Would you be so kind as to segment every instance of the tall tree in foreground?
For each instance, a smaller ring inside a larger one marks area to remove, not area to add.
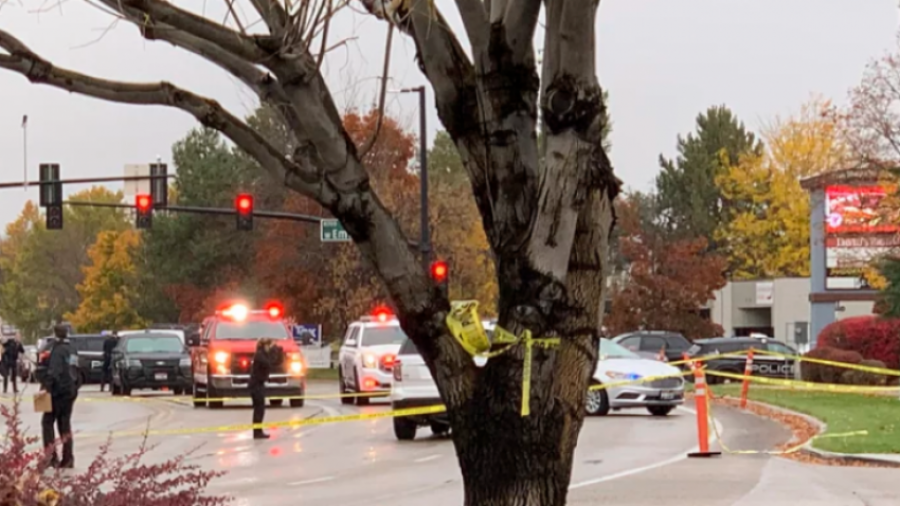
[[[468,505],[563,505],[566,499],[575,448],[584,417],[585,392],[597,361],[608,238],[613,221],[612,201],[620,188],[602,144],[605,107],[596,74],[596,0],[461,0],[456,3],[470,44],[465,50],[434,2],[359,0],[367,10],[413,40],[418,63],[431,85],[439,116],[462,158],[495,259],[499,290],[499,325],[520,336],[526,329],[539,338],[559,337],[558,346],[536,347],[531,365],[530,416],[520,414],[525,345],[517,346],[480,367],[449,332],[445,321],[450,305],[409,247],[400,226],[373,189],[363,159],[345,128],[320,70],[334,6],[311,0],[283,4],[274,0],[250,0],[259,19],[237,19],[234,9],[224,25],[165,0],[96,0],[105,8],[138,26],[143,37],[169,43],[200,56],[238,78],[281,115],[298,145],[288,153],[216,102],[169,83],[131,83],[110,81],[54,66],[9,32],[0,30],[0,66],[38,83],[114,102],[177,107],[226,135],[275,179],[320,203],[341,221],[364,257],[380,276],[397,309],[400,321],[433,373],[449,415]],[[543,29],[543,56],[539,77],[533,42],[539,18]],[[543,133],[544,144],[538,149],[537,130]]]
[[[760,153],[761,143],[728,108],[723,105],[710,107],[706,112],[698,115],[696,119],[696,133],[690,133],[685,137],[678,136],[677,146],[678,156],[674,161],[660,155],[661,170],[656,180],[660,209],[668,229],[678,238],[712,238],[714,230],[722,223],[723,213],[728,205],[715,184],[715,178],[723,173],[725,166],[737,164],[740,156],[746,153]]]
[[[714,292],[727,284],[723,275],[725,261],[721,256],[707,252],[706,239],[670,239],[651,217],[653,199],[641,194],[630,194],[627,199],[618,201],[619,231],[618,244],[628,274],[613,290],[611,301],[612,309],[605,326],[614,334],[642,329],[678,331],[690,339],[722,335],[722,328],[702,315],[702,309],[714,296]]]
[[[763,153],[742,155],[738,163],[727,167],[715,180],[721,195],[732,204],[724,213],[725,218],[715,232],[715,239],[723,245],[722,252],[728,257],[731,275],[737,279],[754,279],[778,277],[809,277],[809,198],[800,185],[800,179],[815,174],[844,167],[849,152],[838,124],[827,113],[831,107],[829,102],[815,99],[802,107],[799,114],[784,120],[777,120],[764,134],[766,149]]]

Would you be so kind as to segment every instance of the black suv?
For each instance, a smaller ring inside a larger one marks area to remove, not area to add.
[[[78,379],[81,384],[98,383],[102,382],[103,343],[107,336],[88,334],[78,334],[68,336],[71,345],[77,356],[77,363]],[[41,344],[38,350],[38,363],[35,369],[35,379],[40,383],[47,366],[46,360],[49,356],[49,351],[55,337],[49,337],[41,340]]]
[[[715,338],[694,340],[694,344],[688,352],[690,357],[697,357],[744,351],[751,349],[775,352],[796,357],[798,353],[794,348],[773,339],[763,338],[735,337],[733,338]],[[765,377],[785,379],[795,379],[796,360],[779,356],[760,354],[754,354],[752,370],[754,375]],[[743,375],[746,362],[746,355],[736,355],[707,361],[707,370],[724,372]],[[721,383],[725,378],[710,375],[707,380],[711,383]]]
[[[121,337],[112,357],[113,376],[111,389],[112,395],[131,395],[132,389],[146,389],[159,390],[165,387],[178,396],[191,391],[193,380],[190,353],[177,335],[161,331],[147,330],[141,333],[129,334]]]
[[[682,355],[691,348],[691,342],[680,333],[667,331],[637,331],[619,335],[613,338],[612,341],[634,352],[647,357],[658,355],[662,349],[668,362],[682,360]]]

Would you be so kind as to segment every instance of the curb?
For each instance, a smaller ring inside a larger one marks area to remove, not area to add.
[[[812,438],[807,441],[799,451],[800,453],[819,458],[853,463],[876,464],[881,466],[894,467],[900,468],[900,455],[893,457],[882,457],[876,454],[854,454],[833,452],[812,448]],[[748,404],[755,404],[770,410],[804,419],[812,425],[817,428],[816,435],[821,435],[825,433],[827,429],[827,424],[823,421],[809,415],[791,410],[780,406],[773,405],[758,401],[748,400]],[[791,443],[798,441],[796,435],[792,435]],[[756,416],[765,416],[753,413]]]

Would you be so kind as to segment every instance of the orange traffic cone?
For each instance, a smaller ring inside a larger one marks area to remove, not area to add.
[[[694,361],[690,361],[690,367],[694,375],[695,395],[695,406],[697,417],[698,441],[699,451],[687,454],[691,458],[720,456],[722,452],[711,452],[709,449],[709,435],[708,396],[708,388],[702,367]]]
[[[752,371],[754,352],[753,348],[750,348],[748,352],[745,367],[744,375],[741,392],[740,407],[742,409],[746,409],[748,394],[749,393],[750,379]]]

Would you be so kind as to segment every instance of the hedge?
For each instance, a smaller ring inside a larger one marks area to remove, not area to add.
[[[864,359],[882,361],[888,369],[900,370],[900,318],[884,318],[876,316],[859,316],[836,321],[824,328],[818,336],[817,348],[835,348],[841,350],[858,352]]]
[[[851,370],[845,368],[804,361],[801,366],[801,376],[804,381],[835,384],[842,383],[844,372]],[[819,346],[803,356],[810,358],[850,364],[860,364],[863,360],[862,354],[852,351],[842,350],[835,348]]]

